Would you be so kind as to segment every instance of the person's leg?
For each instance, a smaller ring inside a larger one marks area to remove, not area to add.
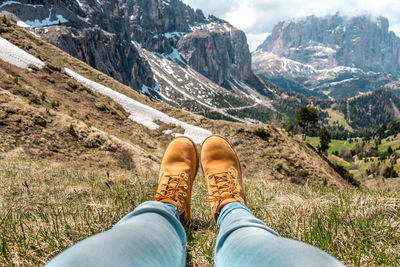
[[[186,234],[180,220],[186,225],[190,217],[191,193],[193,184],[198,168],[198,152],[195,144],[189,138],[179,137],[170,142],[165,152],[161,163],[157,190],[153,199],[140,205],[132,212],[119,221],[112,229],[89,238],[73,246],[53,259],[47,266],[184,266],[186,261]]]
[[[149,201],[141,204],[133,211],[120,220],[114,227],[109,230],[86,239],[69,248],[50,261],[47,266],[184,266],[186,261],[186,233],[180,221],[176,207],[172,204],[168,204],[157,201]]]
[[[340,262],[328,254],[310,245],[297,241],[281,237],[253,215],[247,207],[242,180],[242,173],[238,157],[233,149],[225,139],[219,136],[210,136],[203,143],[201,153],[201,162],[207,186],[208,200],[213,215],[220,229],[215,250],[215,266],[288,266],[343,266]]]
[[[257,219],[245,205],[239,202],[233,202],[223,207],[217,221],[219,228],[219,232],[215,250],[215,266],[219,267],[223,266],[227,266],[231,267],[236,266],[343,266],[343,264],[325,252],[317,248],[302,242],[281,237],[275,232],[264,224],[261,220]]]

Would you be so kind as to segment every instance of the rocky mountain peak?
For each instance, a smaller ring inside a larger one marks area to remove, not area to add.
[[[400,77],[400,40],[389,28],[389,20],[383,17],[374,17],[367,15],[348,17],[342,16],[338,14],[322,17],[311,16],[301,19],[283,21],[277,24],[274,28],[271,35],[259,46],[253,55],[254,67],[256,72],[270,78],[289,79],[293,81],[297,79],[304,79],[299,86],[308,89],[315,89],[322,88],[327,92],[327,82],[337,82],[348,79],[357,79],[363,76],[380,74],[384,73],[393,77]]]
[[[399,62],[400,54],[400,40],[393,32],[389,31],[389,23],[388,19],[381,17],[374,18],[366,15],[348,18],[337,15],[322,17],[310,16],[303,19],[282,22],[275,26],[272,33],[258,49],[304,63],[319,67],[318,59],[326,58],[328,67],[337,64],[344,66],[355,67],[368,71],[381,72],[386,72],[397,76],[400,72],[400,66]],[[313,56],[312,51],[318,51]],[[316,62],[312,61],[316,58]]]
[[[251,70],[251,58],[245,34],[225,21],[213,16],[206,18],[201,10],[195,10],[180,0],[84,0],[46,1],[40,0],[34,1],[22,0],[20,1],[8,1],[0,5],[0,11],[6,11],[14,14],[16,20],[25,25],[31,26],[33,31],[44,39],[101,71],[134,88],[160,98],[158,91],[166,89],[159,85],[150,65],[140,54],[137,46],[157,55],[161,58],[166,58],[182,65],[187,65],[217,84],[233,92],[232,87],[236,87],[240,90],[245,90],[241,83],[245,83],[263,94],[269,94]]]

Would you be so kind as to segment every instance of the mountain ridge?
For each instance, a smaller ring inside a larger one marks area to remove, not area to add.
[[[335,98],[355,96],[359,92],[363,92],[392,87],[398,89],[395,85],[400,73],[400,40],[389,28],[389,21],[382,16],[374,20],[367,16],[359,16],[346,18],[336,14],[323,17],[310,16],[302,19],[284,21],[277,24],[274,28],[272,33],[253,53],[253,69],[257,74],[261,74],[287,89],[291,87],[289,82],[301,89],[306,89],[318,92]]]

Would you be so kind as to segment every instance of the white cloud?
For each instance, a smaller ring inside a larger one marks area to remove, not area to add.
[[[249,44],[249,48],[252,53],[259,45],[263,43],[263,41],[272,33],[266,32],[265,33],[261,33],[257,34],[249,33],[246,34],[248,43]]]
[[[228,21],[236,27],[246,32],[250,48],[253,49],[260,44],[266,38],[261,38],[262,35],[267,35],[279,21],[311,15],[323,16],[328,15],[332,15],[339,11],[341,14],[349,16],[363,14],[370,14],[374,16],[383,16],[388,18],[390,23],[390,29],[400,36],[400,0],[381,0],[377,1],[365,0],[339,0],[323,1],[301,0],[288,0],[284,1],[278,0],[226,0],[222,1],[208,0],[184,0],[182,1],[194,8],[202,9],[206,15],[213,14]]]

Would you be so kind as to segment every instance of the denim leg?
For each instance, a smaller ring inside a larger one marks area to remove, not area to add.
[[[223,266],[227,266],[231,267],[236,266],[342,266],[344,265],[327,253],[317,248],[302,242],[281,237],[270,228],[265,225],[262,221],[256,218],[246,206],[238,202],[225,205],[222,209],[217,222],[219,228],[219,232],[215,249],[215,266],[219,267]]]
[[[139,266],[184,266],[186,262],[186,233],[179,219],[179,215],[175,206],[156,201],[149,201],[141,204],[133,211],[120,220],[114,227],[107,231],[97,234],[78,243],[61,253],[49,262],[47,266]]]

